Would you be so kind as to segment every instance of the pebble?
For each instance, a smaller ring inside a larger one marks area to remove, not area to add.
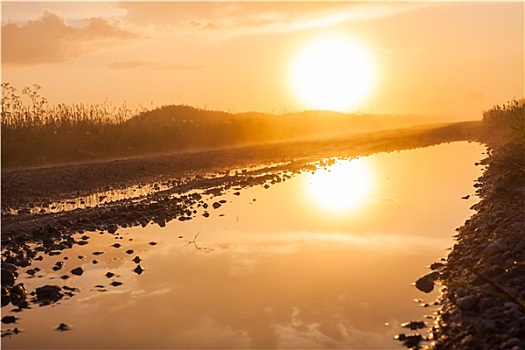
[[[15,316],[4,316],[1,320],[1,322],[5,324],[9,324],[16,323],[16,319],[17,320]]]
[[[61,287],[54,285],[45,285],[45,286],[37,288],[36,287],[36,291],[37,299],[40,301],[44,301],[55,302],[59,300],[63,297],[63,295],[61,291]]]
[[[61,323],[56,329],[56,330],[63,331],[67,331],[71,329],[70,326],[64,323]]]
[[[418,279],[415,284],[416,288],[423,292],[427,293],[431,292],[434,288],[434,283],[439,277],[439,272],[435,271],[433,272],[428,274]]]
[[[487,255],[492,255],[503,252],[507,249],[507,243],[506,245],[504,238],[500,238],[488,245],[485,251]]]
[[[84,271],[83,270],[81,267],[78,267],[76,268],[72,270],[71,269],[71,273],[75,275],[80,276],[82,275]]]

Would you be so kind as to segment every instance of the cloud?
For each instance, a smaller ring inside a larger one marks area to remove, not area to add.
[[[186,65],[174,63],[166,63],[147,61],[125,61],[121,62],[114,62],[107,65],[108,68],[115,70],[128,70],[140,68],[146,68],[154,70],[199,70],[205,67],[202,65]]]
[[[100,18],[92,18],[85,20],[84,27],[71,27],[60,15],[46,10],[41,17],[21,25],[11,23],[2,26],[2,64],[23,65],[35,65],[40,64],[62,62],[105,47],[119,45],[143,37],[138,34],[124,29],[118,22]]]
[[[196,2],[157,2],[153,3],[139,2],[121,2],[118,6],[127,12],[126,19],[133,23],[140,25],[149,25],[161,28],[177,27],[192,30],[246,29],[242,33],[285,32],[330,26],[345,22],[363,22],[407,12],[430,5],[429,4],[411,3],[396,4],[382,3],[323,2]]]

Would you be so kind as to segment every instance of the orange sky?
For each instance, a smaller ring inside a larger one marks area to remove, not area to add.
[[[449,116],[459,119],[480,119],[482,111],[498,103],[524,96],[524,3],[456,2],[359,3],[343,2],[326,3],[316,2],[220,2],[216,3],[190,2],[64,2],[60,3],[2,1],[2,82],[9,82],[20,90],[25,86],[36,83],[43,87],[42,93],[52,103],[100,103],[107,99],[117,106],[125,101],[133,110],[141,104],[146,107],[168,104],[186,104],[202,108],[241,112],[248,110],[277,113],[303,110],[308,107],[296,97],[290,82],[291,67],[300,49],[316,38],[336,35],[356,42],[368,52],[375,69],[375,83],[371,93],[354,111],[370,113],[408,113]]]

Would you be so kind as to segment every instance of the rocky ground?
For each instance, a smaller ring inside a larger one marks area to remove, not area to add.
[[[418,348],[426,343],[421,340],[428,340],[427,345],[434,349],[504,349],[521,350],[525,349],[525,171],[525,147],[522,141],[502,144],[489,142],[491,154],[480,163],[488,167],[475,185],[481,201],[472,208],[478,211],[457,230],[457,242],[445,262],[439,262],[432,265],[433,271],[416,281],[416,287],[425,293],[433,289],[434,282],[440,280],[444,290],[439,301],[441,308],[430,331],[430,338],[420,334],[400,335],[399,340],[404,342],[409,348]]]
[[[441,275],[446,288],[442,300],[442,309],[438,321],[438,326],[433,333],[436,349],[509,349],[520,350],[525,349],[525,178],[525,149],[522,143],[512,143],[492,149],[492,154],[483,162],[489,166],[477,185],[481,200],[474,208],[478,211],[463,226],[458,229],[457,242],[449,256]]]

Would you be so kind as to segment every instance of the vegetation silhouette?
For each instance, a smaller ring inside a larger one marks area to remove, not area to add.
[[[525,142],[525,99],[516,100],[514,99],[501,106],[497,105],[488,110],[483,112],[482,124],[484,129],[484,137],[485,137],[493,141],[505,142],[510,140]]]
[[[2,169],[17,166],[31,166],[138,156],[155,153],[166,153],[209,150],[291,140],[315,138],[420,124],[436,123],[440,120],[414,115],[392,115],[348,114],[330,111],[306,111],[276,115],[256,112],[233,113],[195,108],[187,105],[168,105],[149,110],[132,111],[124,104],[119,107],[114,106],[107,100],[100,104],[90,105],[81,104],[49,106],[46,98],[41,96],[39,84],[24,88],[20,95],[10,83],[2,83],[1,122]],[[499,120],[498,111],[488,112],[488,120]],[[515,108],[513,104],[506,108]]]

